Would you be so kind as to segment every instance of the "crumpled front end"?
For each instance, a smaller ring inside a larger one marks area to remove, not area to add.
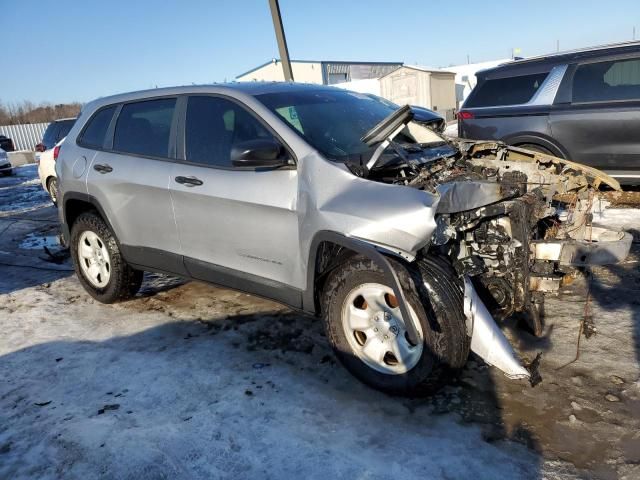
[[[455,141],[459,154],[431,162],[409,179],[405,184],[440,195],[436,217],[437,227],[426,252],[448,256],[458,275],[466,281],[465,295],[469,304],[465,310],[472,336],[472,350],[512,378],[529,378],[533,383],[538,374],[522,366],[504,336],[492,321],[491,316],[499,321],[514,314],[522,316],[536,335],[542,335],[544,323],[544,295],[554,294],[583,267],[620,262],[629,254],[632,238],[628,233],[613,231],[593,226],[591,211],[598,197],[598,186],[605,184],[614,189],[621,188],[616,181],[600,171],[555,157],[494,142],[477,142]]]

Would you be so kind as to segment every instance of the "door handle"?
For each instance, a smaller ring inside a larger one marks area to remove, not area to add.
[[[187,177],[183,176],[178,176],[174,178],[176,182],[184,185],[190,187],[203,185],[203,181],[195,177],[191,176]]]
[[[109,173],[113,171],[113,169],[110,165],[106,164],[97,164],[92,168],[102,174],[104,174]]]

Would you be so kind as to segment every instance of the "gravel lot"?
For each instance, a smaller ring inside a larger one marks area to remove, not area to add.
[[[591,284],[590,312],[598,328],[597,336],[581,341],[580,359],[567,365],[575,356],[579,324],[584,314],[588,281],[581,279],[547,302],[547,335],[541,340],[520,332],[515,342],[524,357],[543,351],[542,384],[534,388],[507,379],[475,359],[437,395],[427,399],[392,398],[361,385],[335,362],[318,322],[267,301],[236,292],[165,276],[148,275],[137,299],[116,305],[101,305],[85,294],[71,271],[69,260],[49,258],[43,247],[55,250],[56,212],[39,186],[35,166],[18,167],[17,176],[0,179],[0,478],[291,478],[511,478],[640,478],[640,245],[635,244],[631,256],[621,265],[595,269]],[[640,229],[640,212],[636,209],[610,209],[596,215],[596,222]]]

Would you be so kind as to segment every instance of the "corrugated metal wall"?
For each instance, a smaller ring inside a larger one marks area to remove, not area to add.
[[[36,144],[40,143],[47,127],[50,123],[38,123],[34,124],[28,124],[4,126],[0,126],[0,135],[5,135],[13,140],[15,150],[26,150],[33,151]]]

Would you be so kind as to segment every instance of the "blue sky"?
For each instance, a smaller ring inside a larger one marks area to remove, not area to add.
[[[24,100],[53,102],[87,101],[97,97],[125,91],[163,86],[231,80],[237,75],[278,55],[267,0],[166,0],[38,0],[1,0],[2,72],[0,76],[0,101],[6,103]],[[397,0],[393,1],[279,0],[291,58],[306,59],[400,61],[432,66],[444,66],[465,63],[468,54],[473,62],[507,57],[512,47],[520,47],[523,57],[555,51],[558,39],[561,50],[599,44],[631,40],[634,23],[640,39],[640,4],[639,0],[581,1],[573,0],[535,1]]]

